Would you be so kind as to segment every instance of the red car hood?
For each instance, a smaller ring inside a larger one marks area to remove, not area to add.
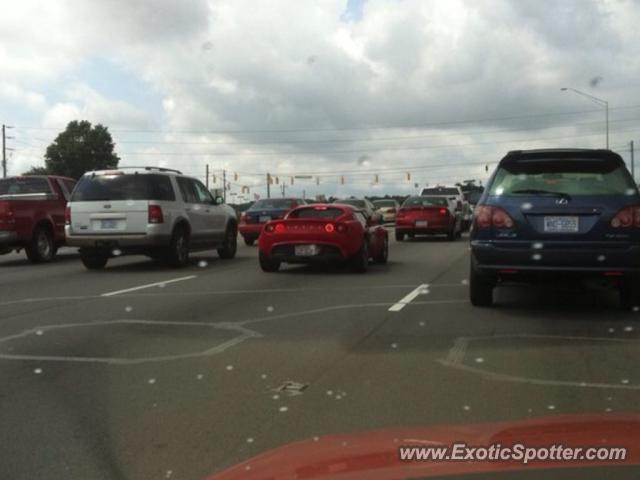
[[[302,441],[274,449],[210,477],[210,480],[289,480],[300,479],[383,480],[541,468],[582,468],[588,466],[614,465],[612,462],[581,461],[565,462],[538,462],[525,465],[517,462],[491,461],[411,461],[400,461],[398,447],[403,446],[437,446],[463,442],[470,446],[488,446],[498,443],[505,446],[521,443],[527,447],[561,445],[567,447],[627,447],[626,460],[615,465],[640,465],[640,415],[567,415],[524,420],[515,422],[418,428],[398,428],[349,434],[333,435]]]

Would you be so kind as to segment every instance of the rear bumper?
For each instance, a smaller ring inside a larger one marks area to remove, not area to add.
[[[18,242],[18,237],[17,232],[9,230],[0,230],[0,247],[7,247],[15,245],[17,246]]]
[[[169,245],[170,241],[170,235],[161,234],[149,235],[144,234],[140,235],[71,235],[67,234],[66,239],[67,246],[86,248],[113,248],[117,247],[122,249],[131,248],[137,249],[146,247],[150,248],[165,247]]]
[[[250,224],[240,223],[238,228],[239,232],[243,237],[247,238],[258,238],[265,224]]]
[[[445,234],[449,233],[451,227],[448,225],[445,226],[439,225],[424,227],[419,228],[414,225],[401,225],[397,224],[395,229],[397,233],[409,234],[420,235],[426,235]]]
[[[592,274],[612,272],[631,273],[640,273],[640,245],[631,243],[617,244],[595,243],[591,245],[583,243],[551,244],[539,244],[540,248],[533,248],[533,242],[523,242],[519,245],[512,242],[505,243],[501,242],[473,240],[471,244],[471,254],[477,268],[486,272],[498,272],[502,270],[511,270],[524,273],[529,272],[558,272]]]
[[[290,243],[274,245],[268,252],[263,252],[268,255],[270,259],[285,263],[338,263],[346,261],[350,256],[346,251],[339,246],[334,244],[315,242],[301,242],[297,245],[307,244],[314,244],[320,246],[320,252],[312,256],[299,256],[295,255],[295,243]]]

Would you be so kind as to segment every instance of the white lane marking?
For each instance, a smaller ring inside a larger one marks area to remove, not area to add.
[[[428,288],[428,284],[422,284],[415,289],[389,308],[389,311],[396,312],[401,310],[408,304],[422,293],[426,289]]]
[[[116,291],[108,292],[101,295],[103,297],[108,297],[130,292],[136,291],[148,288],[157,287],[163,285],[192,279],[197,277],[197,275],[192,275],[169,280],[162,281],[130,288]]]
[[[640,390],[640,384],[593,382],[566,380],[558,380],[530,377],[497,372],[484,368],[472,366],[465,363],[465,359],[470,343],[477,340],[496,339],[528,338],[547,339],[579,340],[600,342],[632,344],[637,340],[614,338],[594,337],[559,335],[560,336],[537,334],[506,334],[504,335],[469,337],[458,337],[446,357],[437,360],[441,365],[463,371],[480,375],[491,380],[524,383],[533,385],[556,386],[587,388],[614,389]]]

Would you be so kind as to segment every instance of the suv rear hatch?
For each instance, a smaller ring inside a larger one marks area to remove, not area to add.
[[[87,174],[81,179],[75,189],[70,203],[71,213],[71,229],[74,235],[133,235],[146,233],[149,213],[149,205],[162,201],[175,200],[170,178],[164,175],[118,172],[120,171]]]
[[[623,229],[612,226],[612,219],[624,208],[638,204],[638,191],[622,161],[617,155],[587,156],[576,152],[573,156],[523,157],[505,160],[499,167],[492,182],[487,203],[500,208],[510,216],[514,223],[511,238],[537,239],[547,241],[568,241],[579,240],[600,242],[604,241],[629,240],[637,235],[636,229]]]

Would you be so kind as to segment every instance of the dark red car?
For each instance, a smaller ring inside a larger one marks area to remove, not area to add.
[[[462,217],[445,197],[415,196],[407,199],[402,205],[396,216],[395,229],[396,241],[403,241],[406,235],[412,238],[416,235],[446,235],[449,240],[454,240],[462,235]]]
[[[58,248],[65,243],[65,209],[67,201],[76,181],[70,178],[55,176],[23,176],[0,179],[0,254],[6,254],[14,250],[25,249],[28,259],[34,263],[48,262],[53,259]]]
[[[386,263],[388,256],[388,233],[386,229],[367,216],[361,211],[349,205],[335,204],[316,204],[296,208],[287,214],[284,219],[267,223],[259,239],[259,259],[261,268],[266,272],[276,272],[282,263],[350,263],[353,269],[359,272],[366,272],[370,258],[379,263]]]

